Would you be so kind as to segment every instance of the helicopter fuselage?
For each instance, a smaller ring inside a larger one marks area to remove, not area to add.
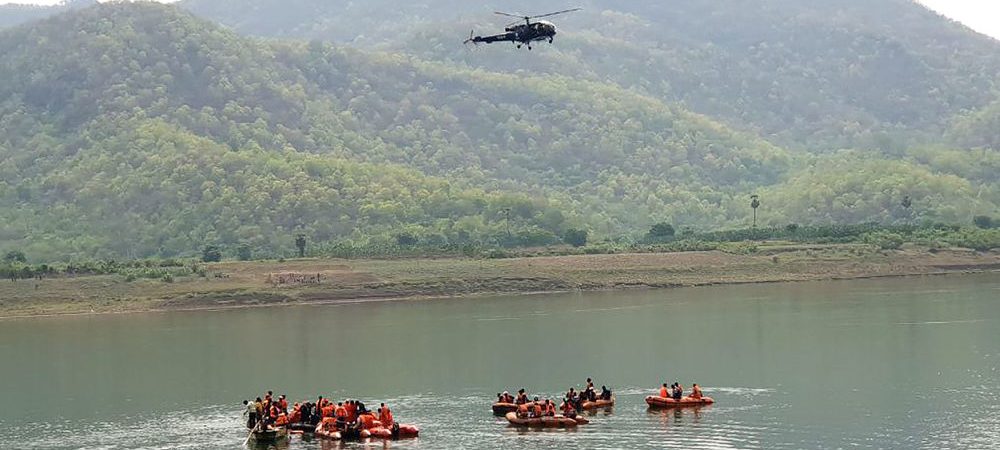
[[[521,45],[528,45],[529,49],[532,42],[539,41],[547,41],[551,42],[557,33],[555,25],[550,22],[544,21],[540,21],[510,26],[505,28],[505,33],[491,36],[475,36],[468,41],[475,43],[513,42],[518,44],[519,49]]]

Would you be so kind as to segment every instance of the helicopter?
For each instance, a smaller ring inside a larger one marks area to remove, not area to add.
[[[478,44],[480,43],[509,42],[515,43],[518,49],[525,45],[528,50],[532,50],[532,42],[546,40],[551,44],[556,33],[556,27],[553,23],[546,21],[531,21],[533,20],[582,10],[580,7],[536,16],[530,16],[500,12],[494,12],[498,15],[518,18],[518,21],[505,26],[505,33],[488,36],[474,36],[474,31],[470,33],[470,38],[464,42]]]

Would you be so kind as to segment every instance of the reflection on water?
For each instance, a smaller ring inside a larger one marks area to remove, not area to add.
[[[1000,306],[995,294],[1000,280],[987,276],[645,291],[219,312],[64,318],[0,322],[1,397],[19,413],[0,417],[0,447],[39,449],[237,449],[244,440],[240,400],[272,387],[296,400],[318,395],[360,397],[370,404],[389,402],[399,420],[421,427],[420,439],[393,442],[343,443],[296,437],[283,444],[255,448],[301,449],[578,448],[900,448],[1000,448]],[[489,404],[497,391],[527,387],[532,395],[554,398],[589,376],[616,390],[616,407],[587,414],[592,423],[575,429],[522,430],[491,414]],[[698,382],[718,403],[699,408],[648,411],[643,399],[664,381]],[[249,339],[258,330],[271,330],[268,340]]]

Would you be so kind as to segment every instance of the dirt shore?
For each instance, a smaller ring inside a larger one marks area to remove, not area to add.
[[[145,280],[128,282],[121,276],[63,277],[0,283],[0,318],[56,315],[237,308],[316,303],[339,303],[466,296],[667,287],[950,274],[1000,271],[1000,252],[980,253],[962,249],[931,251],[916,248],[884,251],[861,245],[822,245],[818,246],[762,246],[752,255],[737,255],[714,251],[702,252],[559,256],[501,259],[474,259],[454,258],[378,260],[331,260],[307,259],[282,262],[227,262],[208,265],[207,276],[179,278],[172,282]]]

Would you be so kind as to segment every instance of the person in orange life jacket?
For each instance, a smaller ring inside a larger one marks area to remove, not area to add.
[[[335,409],[334,416],[339,424],[346,424],[348,421],[348,417],[349,417],[347,409],[342,402],[337,404]]]
[[[667,383],[663,383],[663,384],[659,391],[659,397],[664,398],[670,398],[671,396],[668,390],[668,385]]]
[[[526,394],[524,389],[523,388],[518,391],[518,394],[515,400],[515,404],[516,404],[520,405],[529,403],[528,397]]]
[[[696,399],[702,399],[703,395],[701,389],[697,383],[695,383],[692,387],[692,392],[690,396],[691,398]]]
[[[565,417],[572,418],[576,418],[576,409],[574,406],[572,401],[568,398],[564,398],[563,404],[562,404],[560,409]]]
[[[377,418],[369,411],[364,411],[359,415],[358,419],[359,425],[361,429],[370,429],[374,428]]]
[[[287,426],[289,424],[289,420],[288,415],[284,412],[279,410],[278,416],[276,417],[274,425],[277,427]]]
[[[543,413],[544,413],[542,405],[538,397],[535,397],[531,410],[534,417],[542,417]]]
[[[353,400],[347,400],[344,406],[347,411],[347,422],[352,423],[357,420],[357,406]]]
[[[278,407],[277,403],[272,402],[270,406],[266,415],[266,424],[271,425],[275,424],[278,418],[281,413]]]
[[[389,428],[391,429],[395,424],[392,412],[385,404],[381,402],[379,410],[379,421],[382,423],[383,427]]]
[[[279,398],[278,403],[280,409],[287,414],[288,410],[288,402],[285,395],[281,395]]]
[[[546,399],[545,404],[545,408],[544,415],[550,417],[554,417],[556,413],[556,408],[554,402],[548,399]]]

